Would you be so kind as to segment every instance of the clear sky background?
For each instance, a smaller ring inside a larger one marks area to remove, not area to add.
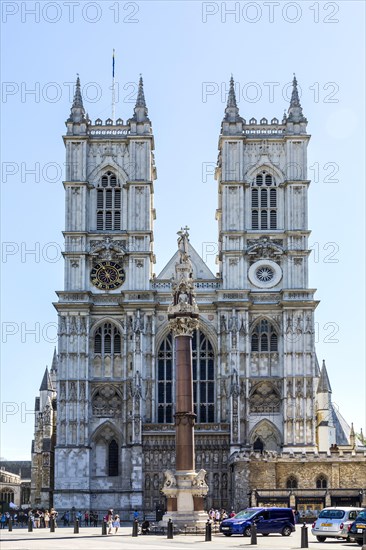
[[[132,116],[139,74],[143,74],[146,99],[155,136],[157,175],[154,198],[157,215],[155,230],[156,271],[157,275],[176,250],[176,232],[182,225],[189,225],[192,244],[216,274],[214,247],[217,241],[217,184],[212,175],[217,156],[217,145],[231,72],[236,80],[238,105],[243,118],[281,117],[288,107],[291,77],[295,71],[301,91],[301,101],[311,137],[309,148],[309,226],[311,230],[310,287],[317,288],[316,298],[321,301],[316,311],[318,359],[326,359],[334,400],[348,422],[365,431],[365,216],[364,131],[365,3],[361,1],[313,2],[222,2],[178,1],[106,2],[2,2],[2,299],[1,456],[9,460],[30,459],[34,417],[32,410],[46,365],[50,365],[56,340],[55,291],[63,289],[63,263],[64,193],[63,186],[65,153],[61,137],[69,114],[76,72],[80,74],[85,107],[92,119],[111,117],[111,90],[112,48],[116,48],[117,114],[125,120]]]

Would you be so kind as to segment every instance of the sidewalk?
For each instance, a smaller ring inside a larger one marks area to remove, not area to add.
[[[134,550],[141,549],[142,544],[148,550],[185,550],[197,548],[208,548],[214,550],[253,548],[271,550],[296,550],[301,548],[301,533],[299,529],[289,537],[283,537],[279,535],[274,535],[265,537],[258,535],[257,546],[251,545],[250,538],[239,536],[226,537],[220,534],[212,534],[212,542],[205,542],[205,535],[177,535],[170,541],[166,536],[151,535],[132,537],[132,526],[120,528],[117,535],[112,534],[107,536],[101,536],[101,528],[85,527],[80,528],[79,534],[74,534],[72,527],[58,528],[55,533],[50,533],[49,529],[36,529],[32,532],[28,532],[26,528],[13,528],[12,532],[0,529],[1,550],[100,550],[111,549]],[[349,543],[328,539],[323,544],[316,541],[309,530],[309,548],[316,550],[351,550],[360,547],[355,543]]]

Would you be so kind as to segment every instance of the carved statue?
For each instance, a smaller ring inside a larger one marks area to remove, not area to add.
[[[164,473],[165,477],[164,488],[169,488],[176,487],[177,485],[176,479],[174,473],[170,470],[166,470]]]
[[[189,261],[188,246],[189,239],[189,235],[188,230],[190,229],[186,226],[185,228],[181,228],[181,230],[177,233],[179,236],[178,240],[179,260],[180,263],[186,263]]]
[[[194,478],[192,482],[192,486],[196,487],[205,488],[207,487],[206,480],[205,482],[206,471],[203,469],[201,469],[197,474],[195,478]]]

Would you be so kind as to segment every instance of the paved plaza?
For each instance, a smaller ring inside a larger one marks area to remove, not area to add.
[[[101,536],[101,528],[81,528],[79,534],[73,534],[73,528],[58,528],[55,533],[50,533],[49,529],[37,529],[30,533],[24,528],[13,528],[12,533],[5,530],[0,531],[1,550],[97,550],[112,549],[133,550],[139,548],[143,545],[147,550],[186,550],[192,548],[206,548],[214,550],[255,548],[259,549],[292,550],[301,549],[301,532],[299,528],[289,537],[283,537],[279,535],[274,535],[266,537],[258,536],[257,545],[251,545],[250,538],[239,536],[225,537],[220,534],[212,534],[212,542],[205,542],[205,535],[176,535],[171,541],[164,536],[151,534],[144,536],[132,537],[132,527],[127,527],[121,527],[117,535]],[[319,543],[311,534],[309,528],[309,548],[316,550],[350,550],[361,547],[354,543],[349,543],[330,539],[323,543]]]

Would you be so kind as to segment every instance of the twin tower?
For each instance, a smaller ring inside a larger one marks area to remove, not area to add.
[[[151,512],[165,505],[162,492],[165,471],[176,467],[174,426],[176,370],[175,342],[168,323],[168,308],[171,301],[171,282],[179,256],[179,249],[159,275],[154,275],[153,222],[155,218],[153,190],[156,173],[154,162],[154,140],[141,77],[133,116],[128,120],[90,120],[85,111],[78,78],[64,142],[66,149],[65,289],[58,292],[59,343],[53,367],[57,394],[57,436],[50,467],[54,467],[53,505],[59,510],[74,508],[84,510],[114,508],[126,516],[135,509]],[[208,471],[206,507],[240,508],[247,500],[250,461],[238,458],[240,451],[279,452],[325,450],[334,442],[334,429],[329,419],[330,389],[325,369],[319,370],[314,345],[314,290],[308,288],[309,233],[307,222],[307,148],[309,137],[294,77],[291,103],[283,119],[243,120],[237,107],[233,78],[221,127],[217,169],[218,273],[215,277],[186,238],[186,250],[193,268],[192,275],[199,316],[192,340],[196,468]]]

